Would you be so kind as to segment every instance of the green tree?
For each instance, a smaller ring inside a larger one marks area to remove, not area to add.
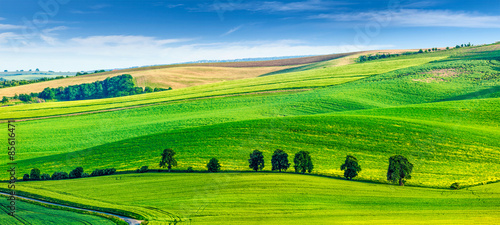
[[[154,92],[154,89],[148,86],[146,86],[144,90],[145,93],[150,93]]]
[[[4,104],[9,102],[8,98],[4,96],[3,96],[2,100],[2,104],[3,102]]]
[[[262,152],[258,150],[255,150],[251,153],[250,154],[249,163],[249,167],[254,170],[257,171],[260,169],[261,171],[264,167],[264,157]]]
[[[39,97],[47,100],[55,99],[55,91],[52,89],[48,87],[44,89],[39,95]]]
[[[177,166],[177,162],[173,155],[177,154],[171,149],[165,149],[161,155],[162,157],[159,165],[161,166],[159,167],[165,168],[166,165],[169,173],[171,170],[172,166]]]
[[[395,155],[389,158],[389,165],[387,175],[387,180],[394,182],[394,183],[399,181],[399,186],[404,186],[404,181],[407,179],[411,179],[411,173],[413,168],[413,164],[409,162],[407,158],[403,156],[399,155]]]
[[[32,101],[32,97],[30,95],[26,94],[20,94],[19,96],[19,100],[24,101],[22,102],[27,102]]]
[[[306,171],[310,173],[312,172],[313,166],[312,160],[309,152],[307,151],[301,151],[297,153],[296,152],[294,159],[294,167],[296,172],[300,172],[304,174]]]
[[[423,53],[424,52],[421,48],[418,52],[419,53]]]
[[[356,177],[361,170],[361,167],[359,166],[357,158],[351,155],[347,155],[346,158],[346,159],[343,165],[341,165],[341,170],[344,170],[344,177],[350,180],[352,180],[352,178]]]
[[[30,176],[30,180],[40,180],[40,170],[36,168],[35,168],[31,170]]]
[[[141,168],[137,170],[139,173],[144,173],[148,171],[148,166],[142,166]]]
[[[273,171],[278,170],[280,173],[282,170],[285,171],[290,167],[290,164],[288,160],[288,154],[282,150],[278,149],[273,153],[271,162],[272,164],[272,169]]]
[[[69,175],[65,172],[54,172],[52,176],[51,177],[52,180],[56,180],[67,179],[69,178]]]
[[[51,178],[49,174],[42,174],[41,176],[41,180],[50,180]]]
[[[216,172],[220,171],[221,165],[220,165],[218,160],[216,158],[212,158],[207,165],[207,168],[209,172]]]
[[[69,173],[69,177],[72,178],[81,178],[84,171],[85,170],[81,167],[78,167],[76,168]]]
[[[23,181],[28,181],[29,179],[29,174],[24,174],[23,177]]]

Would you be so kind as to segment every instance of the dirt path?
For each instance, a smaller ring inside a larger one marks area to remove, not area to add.
[[[109,215],[122,219],[130,225],[140,225],[142,221],[131,218],[118,215],[109,213],[92,210],[80,208],[69,206],[53,203],[26,197],[16,196],[16,198],[18,198],[32,201],[46,204],[51,205],[67,208],[80,210],[83,211],[92,212]],[[0,192],[0,195],[7,196],[11,196],[7,194],[5,194],[7,193]]]
[[[126,107],[113,108],[109,109],[100,110],[84,112],[74,113],[60,115],[46,116],[42,117],[30,118],[16,119],[16,122],[28,121],[46,119],[63,117],[76,116],[81,115],[92,114],[106,112],[118,111],[122,110],[138,108],[158,105],[170,103],[173,103],[185,101],[196,100],[216,98],[230,97],[250,95],[259,94],[268,94],[286,92],[299,92],[313,90],[311,89],[293,89],[289,90],[279,90],[259,92],[247,93],[236,94],[216,96],[203,97],[187,99],[175,100],[168,101],[148,104],[139,105]],[[7,120],[2,120],[0,123],[7,123]]]

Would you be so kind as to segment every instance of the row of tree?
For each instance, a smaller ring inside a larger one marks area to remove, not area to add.
[[[41,93],[36,93],[15,95],[13,99],[18,99],[25,102],[30,102],[36,97],[47,100],[55,99],[65,101],[107,98],[118,97],[139,94],[156,92],[170,90],[173,88],[163,89],[165,88],[155,88],[147,87],[143,89],[142,87],[135,87],[132,76],[125,73],[124,75],[108,78],[102,81],[98,81],[91,83],[87,83],[65,87],[51,88],[45,88]],[[4,97],[2,102],[8,102],[8,99]]]
[[[399,185],[403,186],[406,179],[411,179],[411,175],[413,168],[413,164],[405,157],[401,155],[394,155],[389,158],[389,166],[387,172],[387,180],[395,183],[399,181]],[[294,155],[294,166],[295,172],[304,174],[306,172],[311,173],[314,167],[309,151],[300,151]],[[344,173],[344,177],[349,180],[357,176],[361,169],[357,158],[351,155],[347,155],[344,163],[339,167]],[[273,154],[271,159],[272,171],[286,171],[291,165],[288,160],[288,155],[284,150],[277,149]],[[263,170],[265,163],[263,152],[255,149],[248,157],[249,167],[255,171]],[[172,166],[177,166],[177,161],[175,157],[176,152],[171,149],[166,149],[162,152],[159,166],[163,168],[167,167],[170,173]],[[219,162],[216,158],[212,158],[207,165],[207,170],[210,172],[220,172],[221,166]],[[147,172],[147,167],[143,167],[137,172]]]
[[[433,52],[441,50],[438,48],[432,48],[430,49],[420,49],[419,51],[415,52],[406,52],[399,54],[392,54],[388,53],[371,55],[362,55],[358,57],[357,62],[363,62],[380,59],[395,57],[402,55],[411,55],[416,54]],[[467,44],[456,45],[455,49],[456,48],[467,47],[473,46],[470,42]],[[451,48],[447,47],[446,46],[446,50],[448,50]]]
[[[23,179],[24,181],[33,180],[57,180],[66,179],[81,178],[95,176],[111,175],[115,173],[116,169],[115,168],[99,169],[95,169],[91,174],[85,173],[84,174],[84,170],[82,167],[78,167],[68,173],[66,172],[54,172],[51,177],[49,174],[41,174],[41,171],[37,168],[32,169],[30,173],[31,174],[24,174]]]
[[[83,72],[83,71],[81,72],[77,72],[76,75],[77,76],[85,75],[89,74],[93,74],[107,72],[104,70],[96,70],[93,72]]]
[[[63,76],[58,76],[51,78],[49,77],[45,77],[37,79],[29,80],[5,80],[2,78],[1,78],[3,81],[0,80],[0,88],[4,88],[17,86],[29,84],[34,83],[42,82],[52,80],[66,78]],[[68,77],[70,76],[65,76]]]
[[[373,54],[366,55],[362,55],[358,57],[357,62],[363,62],[370,61],[374,60],[381,59],[396,57],[403,55],[405,56],[407,55],[411,55],[418,54],[426,52],[431,51],[431,49],[425,51],[421,49],[419,51],[415,52],[404,52],[400,54],[395,54],[387,53],[379,54],[371,55]],[[435,48],[432,48],[433,51],[435,49],[436,51],[439,49]]]

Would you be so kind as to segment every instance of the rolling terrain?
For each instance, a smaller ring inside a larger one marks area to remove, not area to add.
[[[221,162],[224,173],[132,174],[70,180],[31,182],[21,182],[21,190],[37,197],[135,215],[159,224],[175,220],[192,221],[202,224],[215,222],[238,223],[249,220],[267,224],[311,222],[323,223],[341,218],[352,223],[384,224],[417,221],[424,223],[494,223],[499,221],[499,200],[500,160],[500,119],[500,43],[356,63],[346,63],[346,57],[290,67],[249,76],[246,69],[263,69],[259,67],[192,67],[188,73],[181,67],[163,68],[196,79],[206,72],[222,77],[226,76],[221,68],[234,72],[237,79],[204,84],[162,92],[107,99],[20,105],[0,108],[0,121],[16,117],[19,174],[28,173],[33,168],[39,168],[43,173],[68,172],[80,165],[87,171],[113,167],[121,171],[139,169],[142,165],[157,170],[161,151],[166,148],[174,148],[178,164],[175,170],[184,170],[190,167],[203,172],[209,159],[215,156]],[[347,154],[356,155],[363,170],[353,182],[321,177],[270,173],[270,158],[275,149],[284,149],[293,162],[293,154],[299,151],[310,151],[314,164],[313,174],[342,178],[341,165]],[[413,177],[404,188],[386,185],[388,157],[401,153],[414,164]],[[266,166],[263,173],[237,173],[233,171],[248,171],[248,154],[255,149],[263,150]],[[456,191],[444,190],[456,181],[469,189]],[[200,190],[195,188],[204,188],[202,196],[196,197]],[[1,159],[2,166],[8,161]]]
[[[58,224],[66,224],[70,225],[85,224],[95,224],[110,225],[117,224],[109,220],[96,216],[61,210],[49,208],[21,201],[17,201],[16,204],[17,210],[15,218],[6,214],[11,210],[6,206],[10,203],[2,199],[0,203],[0,220],[2,225],[11,225],[30,224],[35,225]]]
[[[0,89],[0,96],[12,97],[16,94],[28,94],[32,92],[38,93],[47,87],[54,88],[93,82],[97,81],[101,81],[107,78],[121,75],[127,73],[133,76],[137,85],[143,88],[147,86],[152,87],[167,88],[171,87],[176,89],[230,80],[235,80],[261,76],[274,72],[285,70],[299,66],[319,62],[336,59],[352,55],[357,53],[347,53],[343,54],[337,54],[318,56],[265,61],[245,62],[211,63],[189,64],[180,64],[160,66],[144,67],[129,69],[111,71],[107,72],[83,75],[64,79],[26,85],[4,89]],[[348,58],[353,59],[353,57]]]
[[[416,224],[451,224],[493,224],[500,221],[500,188],[499,183],[456,191],[411,187],[403,187],[356,182],[304,175],[267,173],[229,173],[209,174],[205,173],[177,174],[148,173],[139,175],[133,174],[63,181],[31,182],[22,185],[22,191],[48,197],[54,201],[69,201],[79,205],[124,210],[139,214],[153,224],[166,224],[173,221],[185,221],[179,224],[301,224]]]

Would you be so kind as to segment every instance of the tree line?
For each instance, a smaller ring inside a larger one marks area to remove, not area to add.
[[[2,78],[0,78],[0,88],[4,88],[17,86],[24,85],[28,84],[41,82],[65,78],[64,76],[57,76],[52,78],[48,77],[44,77],[36,79],[30,80],[5,80]],[[66,76],[66,79],[68,77],[70,76]]]
[[[48,174],[41,174],[39,169],[32,169],[30,174],[25,174],[22,180],[55,180],[77,178],[82,178],[96,176],[111,175],[115,173],[116,169],[112,168],[108,169],[96,169],[91,174],[85,173],[82,167],[77,167],[69,173],[63,172],[56,172],[51,176]],[[412,178],[411,174],[413,170],[413,164],[405,157],[401,155],[394,155],[389,158],[389,165],[387,171],[387,180],[393,183],[397,183],[402,187],[407,180]],[[314,167],[311,155],[308,151],[300,151],[295,154],[293,161],[295,172],[305,174],[306,172],[311,173]],[[340,167],[346,179],[351,180],[356,177],[362,170],[358,160],[355,156],[347,155],[344,162]],[[291,164],[288,159],[288,154],[280,148],[274,151],[271,159],[272,171],[285,172],[290,168]],[[248,161],[249,168],[255,171],[262,171],[265,166],[265,162],[263,152],[258,150],[254,150],[250,153]],[[163,150],[159,164],[160,168],[167,168],[170,173],[172,168],[178,165],[175,156],[176,152],[169,148]],[[220,172],[222,166],[217,158],[211,158],[206,166],[208,172]],[[135,171],[138,173],[144,173],[148,172],[148,166],[143,166]],[[453,183],[449,188],[456,189],[460,189],[460,183]],[[194,172],[193,167],[189,167],[186,172]]]
[[[405,157],[401,155],[394,155],[389,158],[389,165],[387,171],[387,180],[400,185],[402,187],[407,179],[411,179],[411,175],[413,168],[413,164]],[[306,172],[311,173],[314,167],[310,153],[307,151],[300,151],[294,155],[294,166],[295,172],[305,174]],[[349,180],[351,180],[361,172],[361,166],[360,166],[357,158],[351,155],[347,155],[344,163],[339,167],[344,173],[344,177]],[[277,172],[287,171],[291,165],[289,162],[287,153],[280,149],[274,151],[271,159],[272,171],[279,171]],[[248,161],[249,165],[249,168],[255,171],[262,171],[265,166],[265,162],[263,152],[255,150],[250,153]],[[171,149],[165,149],[161,155],[161,159],[159,164],[160,168],[168,167],[168,172],[170,172],[172,167],[177,165],[177,161],[174,157],[176,153]],[[221,165],[216,157],[209,160],[206,166],[209,172],[219,172],[221,169]],[[147,172],[147,166],[143,167],[137,171],[142,173]],[[460,184],[454,183],[450,188],[458,189]],[[188,172],[192,172],[192,167],[188,167]]]
[[[431,48],[429,49],[420,49],[419,51],[415,52],[406,52],[399,54],[393,54],[389,53],[370,55],[372,54],[367,55],[363,55],[359,56],[356,60],[358,62],[363,62],[375,60],[380,59],[396,57],[403,55],[411,55],[424,53],[428,53],[437,51],[441,51],[440,50],[439,48]],[[460,48],[473,46],[470,42],[467,44],[456,45],[455,49],[456,48]],[[446,47],[446,51],[450,49],[450,47]]]
[[[66,172],[54,172],[51,177],[49,174],[41,174],[41,171],[37,168],[33,168],[30,173],[31,174],[25,174],[23,175],[23,179],[24,181],[35,180],[57,180],[66,179],[81,178],[97,176],[111,175],[115,173],[116,169],[115,168],[99,169],[95,169],[91,174],[85,173],[83,167],[78,167],[68,173]]]
[[[18,99],[24,102],[29,102],[36,98],[47,100],[56,99],[62,101],[69,101],[78,100],[95,99],[108,98],[156,92],[163,91],[171,89],[145,87],[144,89],[141,87],[136,87],[133,81],[133,77],[127,73],[123,75],[114,77],[109,77],[102,81],[98,81],[91,83],[87,83],[65,87],[51,88],[47,87],[41,93],[36,93],[15,95],[13,99]],[[9,101],[8,100],[5,96],[2,100],[3,104]]]

